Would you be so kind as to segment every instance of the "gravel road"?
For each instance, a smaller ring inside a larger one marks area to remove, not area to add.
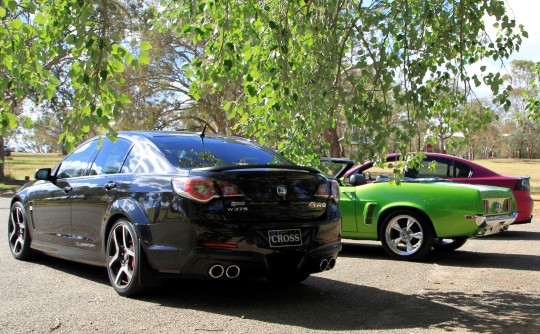
[[[511,226],[510,230],[501,235],[469,240],[460,250],[448,254],[432,252],[423,262],[404,262],[389,260],[379,243],[346,241],[334,270],[312,276],[302,284],[294,287],[277,287],[264,280],[218,282],[172,279],[137,299],[120,298],[109,285],[105,269],[42,256],[31,262],[17,261],[11,256],[6,238],[9,199],[0,197],[1,236],[0,264],[0,333],[9,333],[260,333],[446,333],[450,332],[489,333],[540,333],[540,218],[531,224]]]

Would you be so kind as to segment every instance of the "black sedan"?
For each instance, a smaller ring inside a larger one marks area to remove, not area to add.
[[[116,141],[94,138],[82,144],[54,168],[44,168],[36,171],[36,180],[26,184],[13,196],[8,224],[8,241],[13,256],[20,260],[27,260],[36,252],[80,262],[106,267],[111,284],[120,295],[132,296],[148,285],[158,284],[163,276],[172,275],[191,278],[232,279],[243,277],[265,277],[278,283],[304,281],[310,274],[332,269],[341,248],[341,219],[338,207],[339,193],[337,183],[324,177],[317,169],[295,165],[269,149],[242,138],[178,132],[120,132]]]

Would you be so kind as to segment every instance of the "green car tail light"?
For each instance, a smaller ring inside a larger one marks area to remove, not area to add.
[[[511,198],[507,198],[502,201],[502,204],[500,201],[488,200],[483,200],[484,212],[486,214],[498,214],[512,212],[514,211],[513,205],[513,201]]]

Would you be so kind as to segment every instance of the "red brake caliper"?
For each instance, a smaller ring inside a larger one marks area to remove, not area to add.
[[[132,271],[134,269],[135,265],[135,257],[133,256],[130,263]],[[130,242],[130,247],[132,250],[135,255],[134,244],[133,242]]]

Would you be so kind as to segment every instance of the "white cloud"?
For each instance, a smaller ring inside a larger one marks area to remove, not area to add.
[[[468,73],[470,77],[474,74],[481,75],[480,66],[486,66],[486,72],[490,72],[494,73],[499,72],[503,74],[510,70],[508,67],[512,60],[528,60],[536,62],[540,62],[540,27],[538,15],[540,11],[540,1],[536,0],[505,0],[509,16],[515,19],[518,26],[523,25],[528,34],[528,38],[523,38],[519,51],[512,53],[509,58],[504,64],[488,59],[468,67]],[[481,98],[492,96],[491,89],[484,85],[479,86],[481,87],[473,88],[477,96]],[[495,20],[492,18],[486,18],[486,28],[494,40],[496,32],[494,28],[489,29]]]
[[[506,3],[510,16],[514,18],[517,24],[522,24],[528,33],[528,38],[524,38],[521,47],[519,51],[511,55],[510,60],[518,59],[519,60],[530,60],[536,62],[540,62],[540,25],[538,13],[540,12],[540,2],[537,0],[506,0]]]

